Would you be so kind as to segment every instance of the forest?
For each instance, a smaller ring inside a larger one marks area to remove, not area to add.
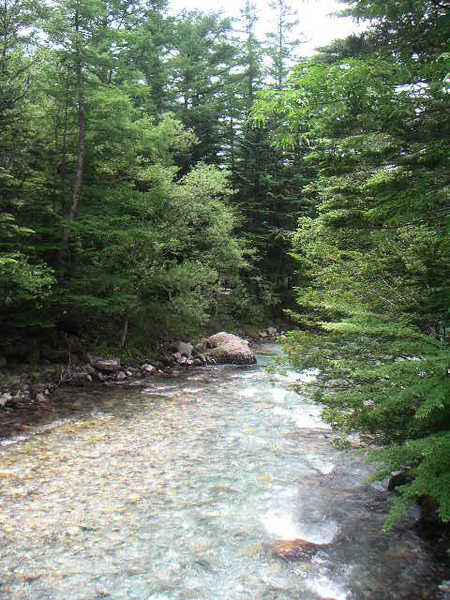
[[[322,376],[313,393],[326,407],[324,414],[331,426],[346,433],[356,431],[370,437],[380,480],[397,471],[405,474],[385,528],[407,515],[411,503],[427,498],[442,523],[450,520],[450,353],[448,340],[450,296],[449,119],[449,3],[445,0],[345,0],[343,12],[363,25],[362,32],[321,47],[313,56],[302,59],[296,12],[286,0],[272,0],[273,31],[262,40],[257,32],[258,10],[251,0],[244,1],[239,21],[219,13],[185,10],[174,16],[166,0],[2,0],[0,7],[0,354],[3,365],[15,360],[38,361],[44,347],[49,356],[77,337],[89,351],[135,356],[165,339],[198,339],[208,330],[251,331],[277,322],[290,323],[283,345],[297,368],[321,368]],[[303,4],[298,2],[300,25]]]

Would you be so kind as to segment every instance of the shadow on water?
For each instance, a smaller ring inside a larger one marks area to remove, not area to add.
[[[388,494],[380,484],[367,485],[368,468],[362,455],[341,453],[330,445],[333,434],[320,418],[320,408],[292,390],[293,382],[301,386],[302,377],[291,370],[282,375],[268,375],[262,367],[279,348],[265,345],[257,367],[217,367],[192,371],[171,379],[150,379],[142,385],[96,389],[62,390],[46,416],[36,415],[28,430],[18,420],[18,430],[0,445],[0,526],[3,534],[0,550],[0,598],[48,599],[89,599],[107,597],[121,599],[330,599],[434,599],[441,567],[414,529],[414,517],[389,535],[380,532],[388,507]]]

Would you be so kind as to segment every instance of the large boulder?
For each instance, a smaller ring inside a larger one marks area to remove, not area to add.
[[[191,359],[194,348],[192,344],[181,341],[179,341],[176,345],[176,352],[180,353],[180,355],[186,357],[187,359]]]
[[[224,332],[220,332],[208,338],[207,342],[210,349],[204,354],[207,358],[212,359],[218,364],[255,364],[256,358],[247,341],[233,334]]]
[[[273,556],[287,561],[292,560],[304,560],[305,558],[309,558],[320,550],[329,547],[332,543],[324,544],[320,544],[301,539],[295,539],[293,540],[283,540],[276,543],[271,546],[266,546]]]
[[[194,351],[194,346],[190,343],[182,341],[178,341],[170,344],[169,349],[173,355],[179,355],[183,356],[187,358],[191,358]]]
[[[97,370],[102,372],[111,374],[112,373],[118,373],[121,367],[120,363],[120,359],[108,359],[98,358],[93,361],[92,366]]]

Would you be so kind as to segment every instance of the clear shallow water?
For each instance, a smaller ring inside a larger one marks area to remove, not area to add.
[[[148,380],[148,387],[115,387],[105,391],[66,391],[60,400],[58,417],[0,445],[0,598],[74,600],[103,598],[172,600],[177,599],[272,600],[297,599],[396,599],[435,598],[435,567],[432,556],[411,527],[404,526],[388,536],[380,532],[387,508],[386,493],[379,485],[369,486],[364,483],[369,472],[362,456],[340,453],[329,444],[333,434],[320,419],[318,407],[290,389],[300,375],[291,372],[283,376],[268,376],[261,365],[268,361],[261,355],[258,367],[218,367],[190,372],[177,379]],[[273,555],[271,548],[280,541],[300,538],[329,546],[301,559],[285,561]]]

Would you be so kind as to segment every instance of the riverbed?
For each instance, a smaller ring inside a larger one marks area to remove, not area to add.
[[[435,598],[442,569],[428,544],[417,535],[413,518],[388,534],[380,533],[390,497],[383,484],[366,482],[370,472],[362,453],[347,453],[332,447],[333,434],[320,417],[320,409],[302,393],[302,383],[314,373],[268,374],[263,367],[278,348],[268,344],[261,347],[257,365],[249,367],[220,366],[192,370],[173,378],[152,378],[132,386],[60,391],[56,408],[29,427],[0,442],[0,599],[92,600],[96,598],[173,600],[177,599],[270,600],[364,599],[373,600]],[[282,557],[276,550],[282,543],[301,539],[316,545],[306,556]]]

